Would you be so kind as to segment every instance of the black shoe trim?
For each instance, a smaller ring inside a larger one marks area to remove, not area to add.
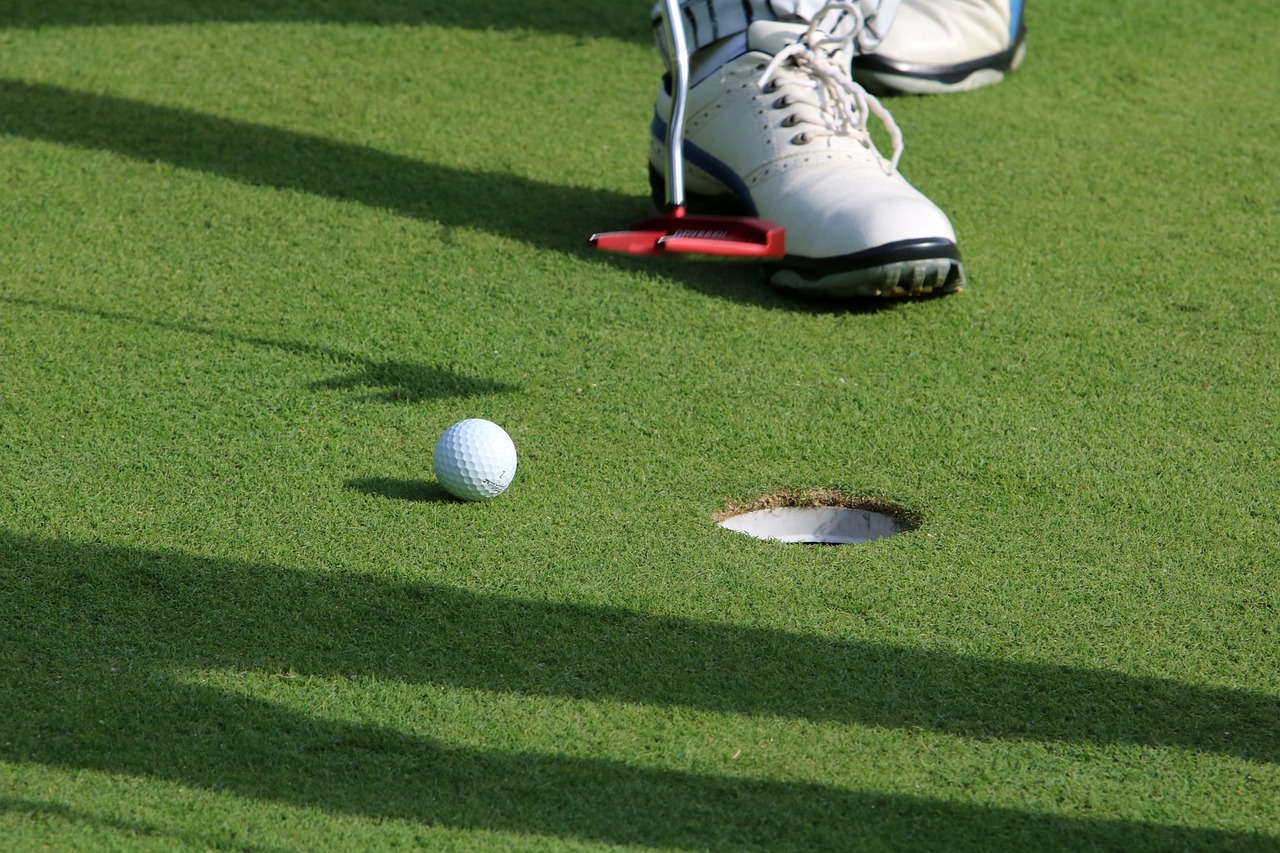
[[[1004,51],[966,62],[948,65],[935,65],[897,61],[875,54],[857,55],[853,61],[853,72],[867,72],[930,80],[946,85],[952,85],[960,83],[976,72],[990,69],[1004,72],[1012,69],[1014,60],[1025,40],[1026,34],[1025,23],[1021,23],[1013,43]]]
[[[924,261],[944,258],[960,262],[961,258],[958,248],[954,243],[943,238],[927,238],[923,239],[898,241],[847,255],[822,258],[808,258],[789,255],[779,262],[768,262],[763,265],[766,275],[785,270],[794,272],[806,279],[817,281],[828,276],[857,270],[870,269],[907,261]]]

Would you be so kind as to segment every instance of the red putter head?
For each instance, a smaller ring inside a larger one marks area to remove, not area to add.
[[[697,255],[736,258],[782,258],[785,253],[785,236],[783,227],[759,218],[687,214],[683,206],[670,208],[667,214],[635,223],[630,230],[593,234],[588,242],[602,250],[637,255]]]

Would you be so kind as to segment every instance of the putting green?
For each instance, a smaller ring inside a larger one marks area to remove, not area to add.
[[[902,171],[953,218],[971,285],[956,297],[872,305],[801,302],[763,287],[751,265],[610,256],[587,247],[588,234],[633,223],[647,213],[646,136],[659,70],[643,5],[404,2],[76,2],[20,0],[0,11],[0,507],[0,828],[7,850],[285,850],[1280,849],[1280,589],[1276,366],[1280,364],[1277,29],[1268,5],[1167,2],[1032,4],[1027,65],[1000,85],[963,96],[889,101],[907,139]],[[721,509],[811,489],[882,500],[919,520],[914,530],[868,543],[822,548],[756,540],[719,527]],[[480,504],[450,500],[431,475],[431,448],[447,425],[471,416],[498,422],[518,446],[519,472],[505,494]]]

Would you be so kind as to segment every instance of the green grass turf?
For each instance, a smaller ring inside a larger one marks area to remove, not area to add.
[[[233,2],[19,0],[0,7],[0,834],[6,850],[299,850],[1280,849],[1280,455],[1278,440],[1280,35],[1268,3],[1131,2],[1032,3],[1029,62],[1005,84],[967,96],[893,100],[908,141],[903,171],[953,216],[972,284],[947,299],[870,308],[798,302],[764,288],[750,267],[595,256],[584,238],[646,213],[645,136],[657,72],[644,3]],[[710,516],[728,502],[812,486],[886,497],[922,513],[919,530],[866,546],[819,549],[760,542],[719,529]],[[431,444],[448,423],[476,415],[504,424],[522,453],[511,491],[484,505],[447,501],[430,473]]]

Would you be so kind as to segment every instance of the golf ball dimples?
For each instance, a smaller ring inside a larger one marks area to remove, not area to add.
[[[499,425],[487,420],[475,418],[456,422],[446,430],[436,443],[433,455],[433,469],[441,485],[454,496],[466,500],[486,500],[501,494],[510,484],[515,474],[517,463],[516,449],[509,435]]]

